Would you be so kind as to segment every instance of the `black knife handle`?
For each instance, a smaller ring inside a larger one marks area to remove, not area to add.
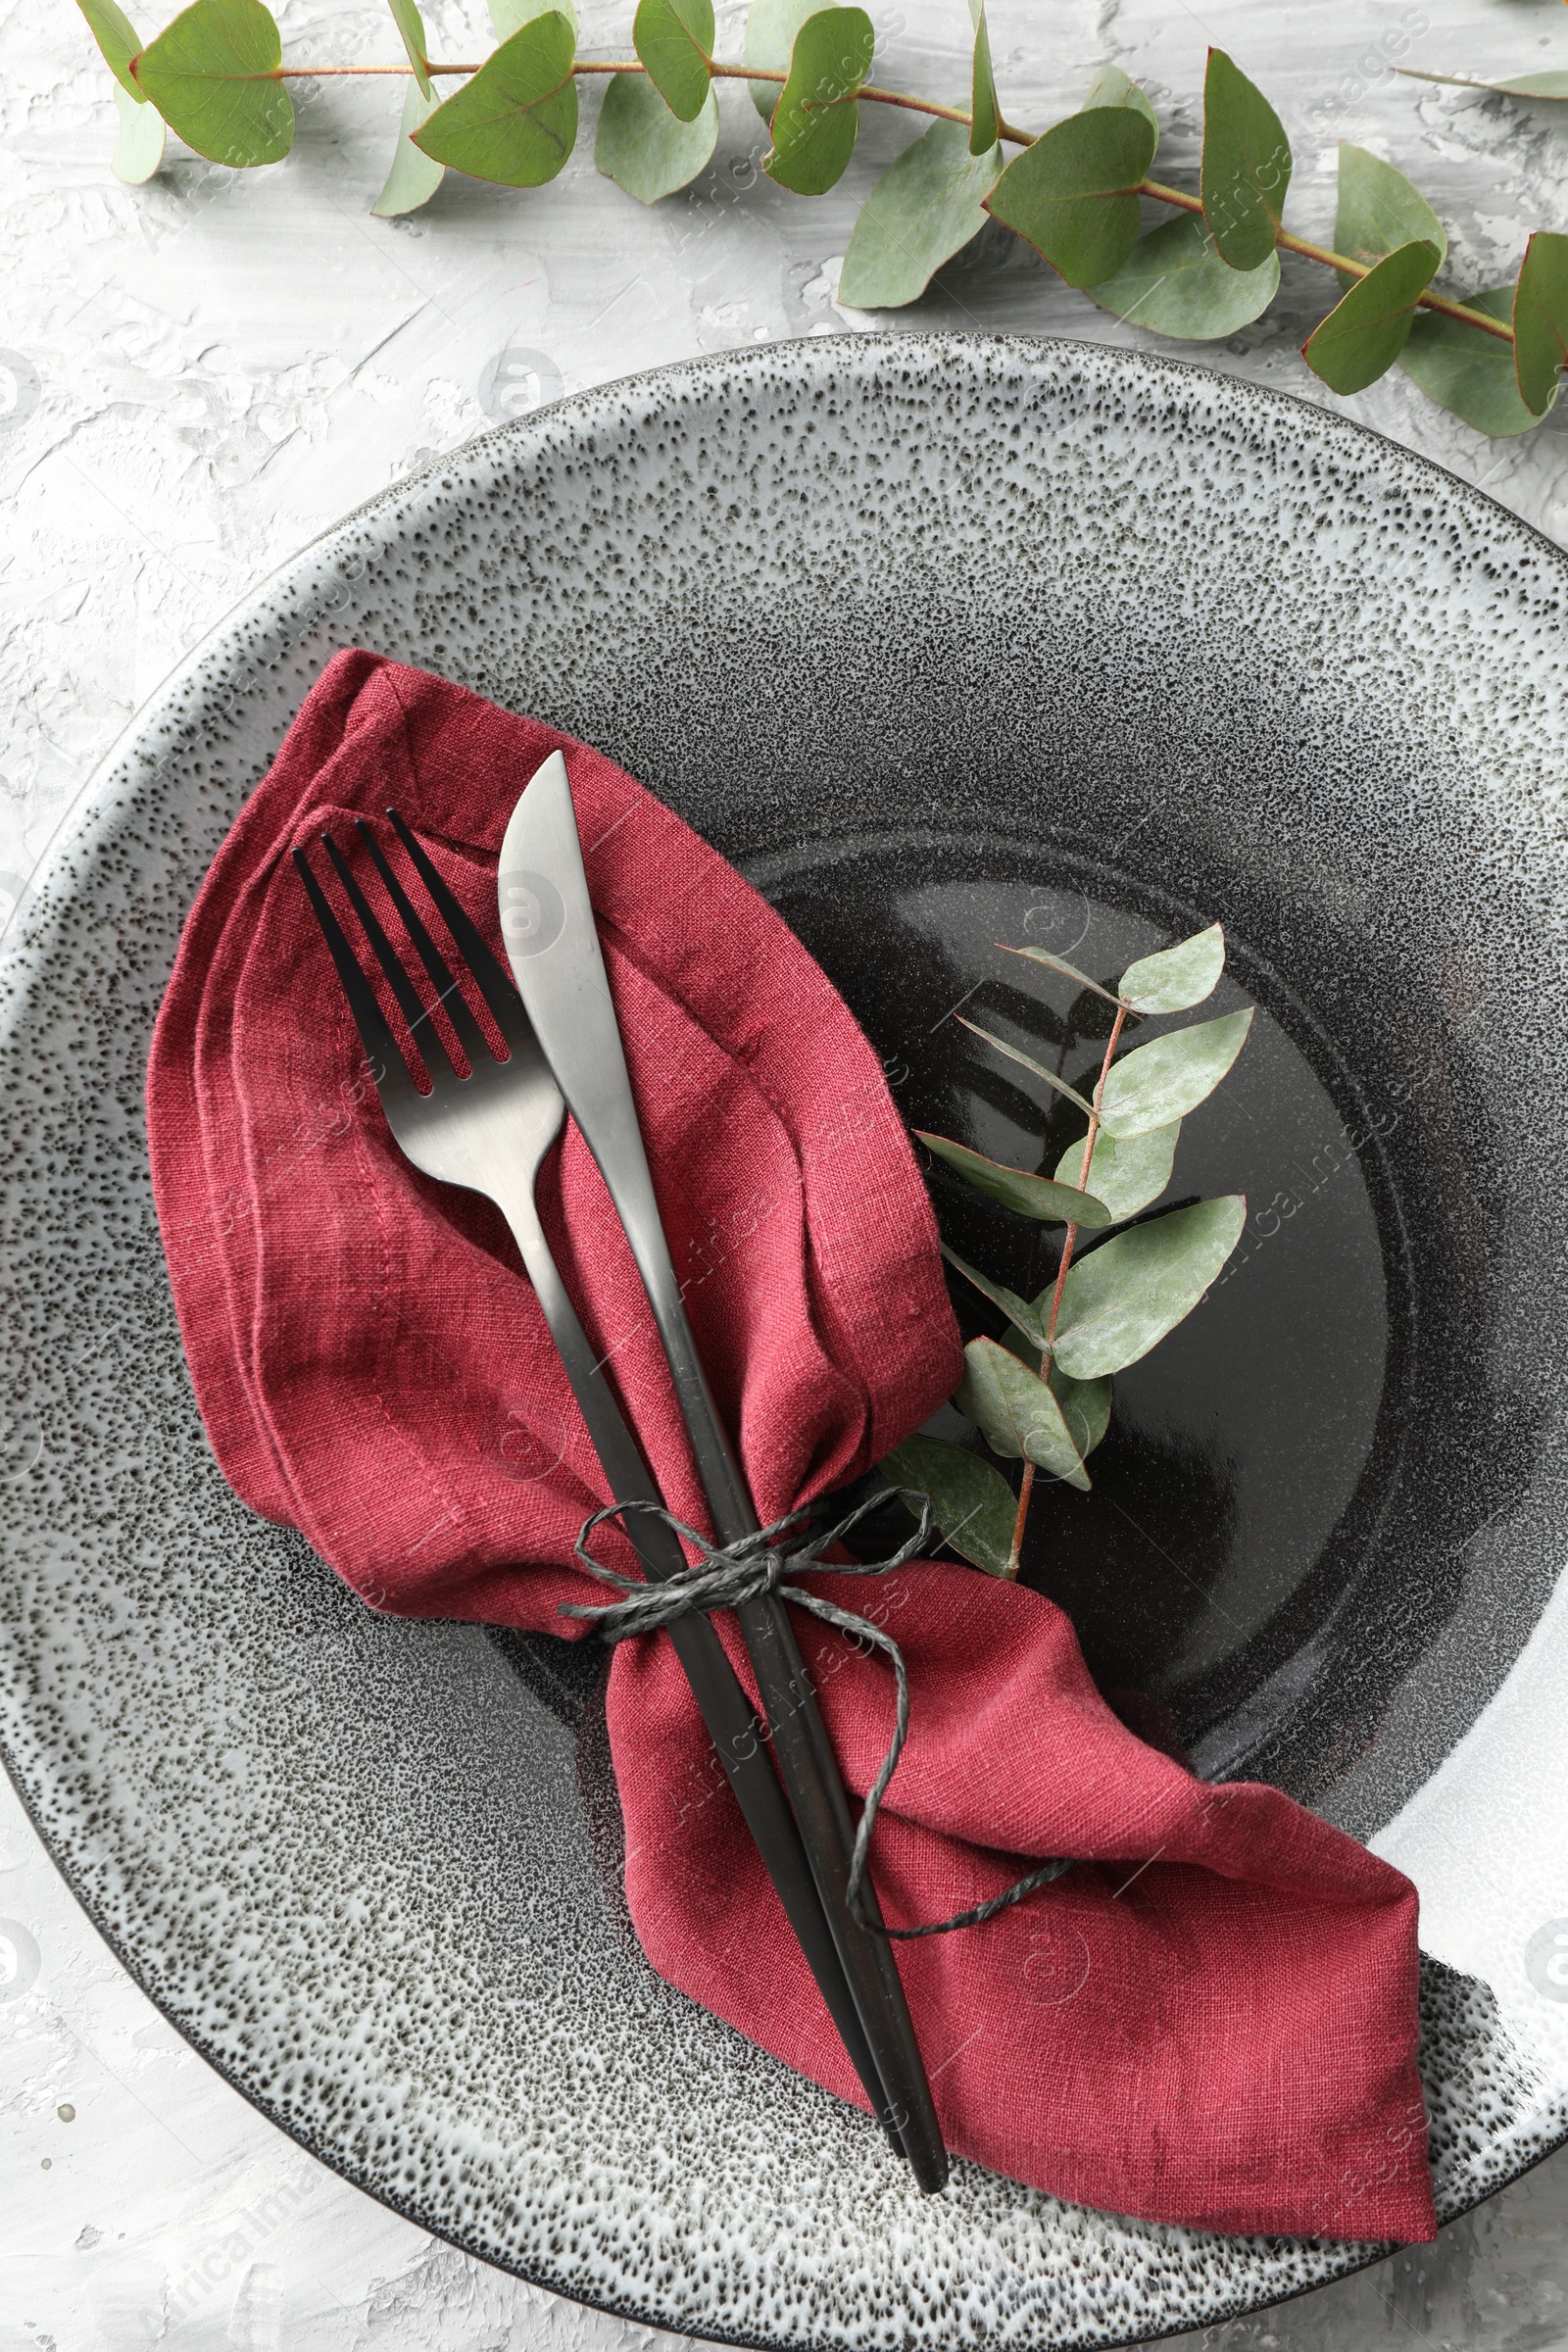
[[[839,1769],[784,1602],[771,1594],[738,1611],[788,1790],[796,1810],[828,1916],[881,2073],[893,2100],[902,2141],[920,2187],[929,2193],[942,2189],[948,2177],[948,2157],[892,1943],[860,1927],[849,1910],[848,1893],[855,1829]],[[862,1877],[862,1902],[874,1918],[882,1917],[868,1871]]]
[[[944,2186],[949,2172],[946,2148],[893,1947],[888,1939],[863,1930],[849,1912],[847,1895],[855,1831],[841,1775],[783,1602],[772,1595],[737,1611],[783,1782],[837,1953],[906,2155],[921,2188],[930,2193]],[[718,1540],[729,1544],[758,1530],[760,1520],[709,1388],[666,1246],[635,1124],[636,1154],[622,1132],[613,1158],[598,1160],[642,1274]],[[877,1901],[867,1873],[865,1884],[868,1908]]]
[[[950,2170],[941,2129],[892,1943],[859,1926],[848,1909],[848,1889],[855,1832],[842,1778],[783,1600],[771,1594],[737,1611],[786,1788],[846,1976],[918,2184],[930,2194],[944,2186]],[[729,1544],[757,1531],[760,1520],[708,1385],[673,1276],[667,1288],[648,1282],[649,1295],[720,1543]],[[863,1880],[866,1907],[879,1918],[869,1872]],[[643,1266],[638,1232],[628,1224],[633,1246]]]

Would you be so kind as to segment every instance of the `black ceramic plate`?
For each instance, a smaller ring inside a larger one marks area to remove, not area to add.
[[[1163,1704],[1203,1772],[1266,1776],[1369,1838],[1418,1879],[1428,1950],[1426,2061],[1442,2211],[1452,2214],[1545,2151],[1566,2129],[1568,1893],[1557,1875],[1567,1628],[1551,1596],[1565,1546],[1562,1014],[1568,877],[1559,811],[1567,564],[1544,540],[1429,466],[1317,410],[1194,370],[1078,345],[900,336],[775,348],[610,387],[489,438],[361,512],[257,595],[164,691],[66,829],[4,984],[11,1268],[4,1737],[13,1772],[72,1884],[161,2006],[253,2099],[329,2162],[425,2225],[550,2286],[669,2328],[783,2346],[1104,2345],[1197,2325],[1336,2275],[1371,2250],[1220,2239],[1079,2213],[964,2165],[940,2201],[914,2198],[865,2121],[788,2074],[654,1979],[627,1931],[593,1692],[552,1645],[372,1619],[297,1540],[250,1519],[219,1479],[192,1408],[150,1209],[139,1105],[147,1041],[184,912],[225,828],[333,648],[368,643],[559,722],[621,759],[761,884],[827,966],[878,1044],[909,1119],[1025,1157],[1038,1114],[948,1016],[962,999],[1018,1039],[1053,1034],[1071,993],[1019,983],[993,941],[1031,939],[1099,973],[1219,915],[1232,941],[1228,991],[1262,1007],[1237,1075],[1184,1133],[1171,1198],[1245,1188],[1253,1213],[1233,1269],[1187,1328],[1123,1378],[1093,1498],[1046,1496],[1029,1572],[1071,1609],[1097,1675]],[[1015,1238],[956,1190],[942,1197],[955,1238],[1003,1271]]]

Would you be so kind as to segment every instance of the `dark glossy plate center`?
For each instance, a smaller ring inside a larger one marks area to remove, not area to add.
[[[1163,1207],[1227,1192],[1248,1196],[1249,1225],[1226,1273],[1193,1316],[1145,1359],[1116,1377],[1111,1431],[1092,1461],[1093,1494],[1041,1484],[1033,1512],[1024,1575],[1068,1611],[1101,1687],[1149,1701],[1208,1771],[1242,1769],[1297,1696],[1289,1671],[1272,1706],[1267,1688],[1309,1647],[1356,1573],[1359,1544],[1387,1500],[1396,1451],[1378,1438],[1391,1366],[1390,1277],[1365,1153],[1301,1042],[1309,1026],[1259,1000],[1244,942],[1232,939],[1230,967],[1212,1001],[1192,1014],[1143,1025],[1141,1039],[1256,1002],[1249,1044],[1224,1086],[1184,1124]],[[997,943],[1046,947],[1106,983],[1139,956],[1225,912],[1194,906],[1173,927],[1082,888],[1054,851],[1020,877],[1017,846],[967,838],[858,837],[752,865],[752,874],[838,984],[879,1051],[904,1117],[1017,1166],[1048,1172],[1084,1126],[1080,1113],[958,1025],[959,1010],[1015,1042],[1088,1093],[1101,1064],[1110,1008],[1049,970],[1000,954]],[[1010,1215],[937,1166],[930,1173],[944,1237],[968,1260],[1026,1296],[1051,1278],[1061,1232]],[[1002,1317],[955,1274],[951,1285],[965,1336],[1003,1330]]]

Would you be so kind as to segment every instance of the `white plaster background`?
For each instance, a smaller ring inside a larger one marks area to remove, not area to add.
[[[24,889],[63,810],[149,691],[255,581],[342,513],[423,461],[535,401],[695,352],[845,327],[897,332],[898,318],[842,313],[833,299],[855,203],[912,127],[890,113],[868,122],[842,190],[806,203],[754,178],[762,130],[742,89],[727,90],[716,165],[692,193],[645,213],[592,171],[592,97],[579,154],[552,188],[521,196],[452,178],[427,212],[400,224],[369,219],[396,124],[398,84],[296,84],[300,133],[286,164],[236,175],[172,149],[157,182],[131,192],[110,177],[111,83],[70,0],[0,3],[0,925]],[[8,1789],[0,1786],[0,1915],[24,1930],[23,1974],[0,1984],[0,2352],[369,2352],[640,2351],[668,2341],[551,2299],[440,2246],[342,2183],[247,2108],[164,2024],[84,1922]],[[1320,237],[1333,225],[1335,141],[1367,143],[1412,173],[1450,227],[1450,281],[1467,289],[1511,275],[1531,224],[1568,230],[1568,117],[1394,77],[1389,60],[1471,74],[1568,65],[1568,25],[1557,0],[990,0],[994,50],[1009,115],[1042,125],[1076,103],[1095,64],[1111,57],[1147,82],[1167,124],[1160,169],[1174,176],[1195,163],[1204,45],[1230,48],[1276,99],[1298,153],[1294,223]],[[1208,2333],[1215,2348],[1418,2345],[1467,2352],[1548,2352],[1568,2344],[1568,2154],[1418,2250],[1285,2308]],[[1346,407],[1568,541],[1568,421],[1490,445],[1392,377]],[[947,271],[921,321],[1136,340],[996,234],[995,248]],[[877,0],[879,80],[955,97],[966,74],[963,0]],[[1321,272],[1289,263],[1281,307],[1231,344],[1195,350],[1207,363],[1321,399],[1296,349],[1327,299]],[[355,0],[287,0],[280,13],[291,63],[398,55],[386,14]],[[438,57],[484,53],[483,0],[434,0],[425,13]],[[624,53],[631,0],[585,0],[584,48]],[[720,0],[721,54],[738,55],[742,7]]]

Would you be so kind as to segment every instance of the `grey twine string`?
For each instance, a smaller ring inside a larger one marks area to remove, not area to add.
[[[849,1911],[862,1929],[891,1938],[913,1939],[978,1925],[1000,1914],[1074,1866],[1068,1859],[1053,1859],[1017,1881],[1002,1894],[943,1921],[906,1928],[889,1928],[866,1912],[863,1891],[871,1837],[880,1807],[907,1740],[910,1711],[907,1673],[900,1646],[881,1627],[785,1579],[822,1567],[821,1552],[848,1536],[862,1519],[897,1494],[920,1505],[920,1523],[913,1537],[886,1559],[865,1563],[827,1563],[827,1573],[877,1577],[901,1568],[928,1547],[934,1528],[930,1499],[914,1491],[889,1488],[870,1496],[830,1530],[794,1550],[778,1544],[808,1514],[800,1509],[728,1545],[717,1547],[656,1501],[639,1499],[604,1507],[585,1519],[574,1547],[576,1559],[600,1582],[619,1589],[624,1597],[603,1605],[561,1603],[559,1613],[594,1621],[602,1638],[611,1643],[666,1627],[682,1616],[740,1606],[773,1592],[857,1640],[868,1642],[889,1656],[897,1681],[896,1730],[864,1805],[854,1843],[847,1891]],[[661,1520],[698,1552],[697,1562],[657,1585],[639,1582],[595,1559],[587,1542],[599,1524],[636,1512]]]

